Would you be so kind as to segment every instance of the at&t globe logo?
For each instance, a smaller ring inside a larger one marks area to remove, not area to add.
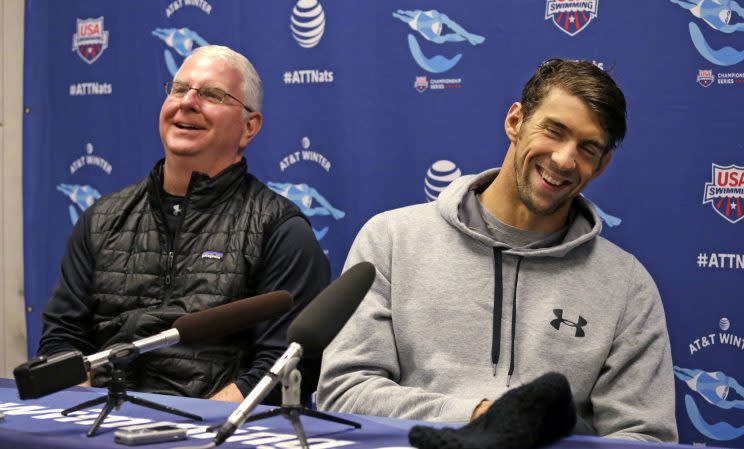
[[[719,321],[719,326],[722,331],[726,331],[729,330],[730,326],[730,322],[728,318],[724,317],[722,317]]]
[[[290,28],[294,38],[301,47],[306,48],[310,48],[314,47],[319,43],[323,36],[325,28],[325,15],[321,4],[316,0],[298,0],[292,11]]]
[[[462,175],[461,171],[454,162],[447,160],[440,160],[433,163],[426,173],[425,184],[425,193],[428,201],[432,201],[436,200],[439,194],[453,181]]]

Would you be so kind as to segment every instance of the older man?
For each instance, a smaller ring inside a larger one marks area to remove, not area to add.
[[[243,151],[261,129],[262,82],[248,59],[225,46],[206,46],[195,49],[165,88],[166,96],[160,111],[159,125],[165,156],[143,181],[98,200],[76,224],[62,262],[61,275],[43,315],[44,327],[38,353],[46,355],[77,349],[88,355],[116,343],[149,336],[170,326],[175,317],[266,292],[284,289],[295,295],[294,309],[284,316],[233,338],[191,346],[179,345],[144,354],[129,368],[129,388],[150,392],[241,401],[285,348],[287,323],[329,282],[329,265],[306,219],[291,202],[273,192],[247,172]],[[106,375],[93,375],[92,384],[100,387],[106,380]],[[312,371],[305,376],[312,383]]]
[[[502,167],[456,180],[432,203],[403,208],[374,216],[359,233],[348,256],[347,265],[363,260],[373,262],[379,271],[371,290],[347,325],[324,353],[319,390],[320,407],[337,411],[449,422],[467,421],[478,416],[508,389],[531,381],[550,370],[564,374],[569,381],[580,417],[604,437],[670,441],[677,440],[670,347],[661,300],[652,278],[637,259],[600,236],[601,222],[593,205],[578,194],[603,172],[626,131],[626,98],[608,74],[588,62],[552,60],[540,66],[523,90],[521,102],[512,103],[503,124],[510,143]]]

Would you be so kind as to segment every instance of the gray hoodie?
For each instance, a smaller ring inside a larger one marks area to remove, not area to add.
[[[364,261],[372,262],[378,271],[373,286],[351,319],[324,353],[318,396],[320,408],[334,411],[432,421],[466,422],[482,399],[496,399],[510,388],[529,382],[550,370],[563,373],[569,381],[580,416],[602,436],[672,442],[677,440],[671,355],[663,308],[655,283],[637,259],[600,236],[601,222],[589,200],[576,197],[569,226],[554,244],[540,248],[507,248],[488,234],[473,191],[486,187],[499,172],[495,169],[473,176],[464,176],[453,182],[434,203],[411,206],[379,214],[366,223],[352,245],[345,267]]]

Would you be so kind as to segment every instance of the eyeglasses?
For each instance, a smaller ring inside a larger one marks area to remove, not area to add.
[[[191,89],[195,90],[198,96],[213,104],[223,104],[226,97],[230,97],[239,103],[243,108],[249,112],[254,112],[253,110],[244,104],[234,96],[226,92],[219,88],[213,87],[194,88],[185,83],[175,81],[164,83],[164,86],[166,94],[175,98],[183,98]]]

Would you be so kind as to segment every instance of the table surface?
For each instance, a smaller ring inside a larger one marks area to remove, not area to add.
[[[14,381],[0,378],[0,412],[7,416],[0,423],[0,448],[120,448],[127,447],[113,442],[113,433],[118,427],[153,422],[176,423],[188,430],[188,439],[177,442],[146,445],[137,447],[170,448],[205,445],[215,436],[206,430],[209,426],[222,423],[236,407],[235,403],[141,393],[132,393],[138,397],[200,415],[205,421],[199,422],[128,403],[111,413],[96,435],[89,438],[85,434],[100,410],[100,407],[79,412],[64,418],[59,411],[105,394],[106,390],[75,387],[34,400],[20,401]],[[301,419],[311,449],[329,449],[348,446],[356,449],[409,447],[407,435],[410,428],[418,422],[366,416],[333,414],[363,424],[361,429],[304,416]],[[280,416],[244,424],[221,448],[257,447],[261,449],[292,449],[300,446],[290,422]],[[599,449],[688,448],[692,446],[621,441],[593,437],[573,436],[559,441],[550,446],[551,449]],[[263,411],[271,408],[260,406],[256,411]]]

